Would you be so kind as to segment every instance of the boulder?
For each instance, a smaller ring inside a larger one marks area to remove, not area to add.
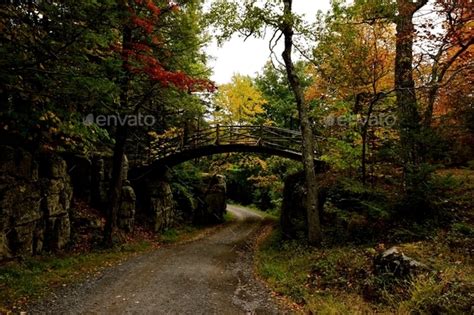
[[[377,275],[389,274],[400,278],[404,278],[412,276],[420,273],[429,269],[426,265],[411,258],[405,255],[400,249],[396,247],[392,247],[376,256],[374,260],[374,270]]]

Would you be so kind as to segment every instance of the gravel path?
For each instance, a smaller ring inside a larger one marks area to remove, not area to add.
[[[281,313],[269,292],[253,275],[252,269],[253,253],[252,248],[262,222],[262,217],[244,208],[229,205],[227,209],[237,217],[237,221],[213,234],[193,242],[159,249],[153,252],[130,260],[119,266],[106,270],[99,279],[92,280],[62,292],[61,296],[41,303],[30,309],[31,313],[74,314],[275,314]]]

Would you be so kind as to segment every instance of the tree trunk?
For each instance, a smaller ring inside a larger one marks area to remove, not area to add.
[[[112,174],[109,186],[109,202],[107,210],[106,224],[104,230],[104,245],[107,247],[113,247],[113,236],[117,227],[117,216],[120,205],[123,180],[122,172],[124,161],[125,148],[128,134],[128,129],[127,122],[123,125],[118,125],[116,129],[114,150],[113,159]],[[123,60],[122,65],[122,69],[124,76],[120,83],[121,90],[120,95],[120,110],[126,110],[129,106],[128,96],[129,92],[129,84],[131,79],[131,75],[129,69],[128,52],[132,38],[132,32],[128,22],[125,22],[123,27],[122,40],[122,44],[123,48],[122,55]],[[125,10],[127,6],[126,1],[123,5]]]
[[[413,77],[413,44],[415,32],[413,21],[413,17],[414,13],[427,3],[427,0],[420,0],[416,3],[409,0],[397,0],[398,14],[396,18],[396,49],[395,72],[395,84],[399,122],[401,147],[402,162],[404,166],[404,178],[405,189],[411,186],[409,173],[416,171],[419,165],[419,144],[421,127],[416,95],[415,84]]]
[[[125,147],[127,138],[128,130],[127,126],[118,126],[116,132],[113,160],[112,173],[109,189],[109,203],[107,209],[107,214],[106,223],[104,231],[104,245],[107,247],[113,247],[113,236],[117,227],[117,216],[120,205],[121,195],[123,180],[122,172],[124,161]]]
[[[292,19],[292,0],[284,0],[284,21],[282,26],[282,30],[285,41],[285,48],[282,56],[285,63],[288,79],[290,86],[295,96],[298,109],[303,142],[303,161],[307,193],[306,199],[308,227],[308,240],[311,245],[320,245],[322,240],[322,233],[320,223],[318,204],[318,188],[316,178],[314,163],[314,151],[313,134],[309,116],[309,108],[308,104],[304,102],[303,91],[299,77],[298,77],[292,60],[293,38],[294,33]]]
[[[383,93],[377,93],[373,95],[370,101],[369,106],[367,113],[366,121],[362,127],[362,134],[361,132],[362,140],[362,155],[361,160],[362,164],[361,165],[362,181],[365,186],[367,179],[367,163],[368,135],[371,117],[374,110],[374,106],[377,104],[381,97],[383,97]]]

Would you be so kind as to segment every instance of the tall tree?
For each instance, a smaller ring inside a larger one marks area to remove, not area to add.
[[[87,154],[98,139],[97,134],[106,136],[106,132],[95,127],[87,128],[82,124],[83,114],[88,113],[104,104],[113,104],[118,94],[118,90],[112,78],[116,76],[118,68],[109,44],[117,39],[115,32],[118,18],[116,1],[105,0],[100,2],[92,1],[66,1],[31,1],[14,4],[1,4],[0,9],[0,52],[2,56],[0,68],[0,97],[2,101],[0,106],[1,130],[9,134],[19,136],[29,144],[33,150],[72,150]]]
[[[284,0],[283,21],[281,25],[281,30],[284,36],[284,51],[282,54],[286,69],[289,83],[294,94],[298,110],[303,143],[303,163],[305,175],[306,189],[307,189],[306,200],[308,227],[308,239],[311,244],[320,245],[322,241],[322,235],[318,205],[318,186],[315,172],[314,157],[314,141],[313,132],[309,116],[309,108],[308,104],[304,99],[304,93],[300,78],[296,72],[292,57],[294,29],[294,17],[292,9],[292,0]]]
[[[318,205],[318,187],[314,167],[314,139],[309,114],[308,104],[304,101],[304,92],[301,78],[298,76],[293,59],[294,39],[295,30],[302,25],[300,17],[293,13],[292,0],[286,0],[277,2],[269,0],[258,4],[254,1],[240,3],[233,1],[219,1],[212,6],[209,16],[210,23],[221,30],[221,39],[226,39],[238,32],[246,37],[254,36],[263,37],[263,29],[271,28],[274,32],[269,46],[273,52],[279,39],[284,38],[284,50],[282,54],[289,86],[295,97],[303,140],[302,160],[305,171],[305,180],[307,191],[306,202],[308,225],[308,242],[315,245],[321,244],[322,238]]]
[[[396,30],[395,84],[400,132],[401,147],[401,151],[404,169],[404,183],[408,193],[418,184],[415,175],[418,171],[420,160],[421,119],[418,108],[414,77],[413,76],[413,48],[415,33],[415,29],[413,20],[414,14],[426,4],[429,0],[420,0],[416,1],[406,0],[397,0],[397,7],[398,13],[395,18]]]
[[[379,18],[380,13],[389,14],[390,7],[380,3],[371,3],[357,1],[346,7],[338,3],[333,3],[333,8],[320,23],[324,23],[318,35],[319,41],[311,59],[314,64],[315,85],[309,89],[306,97],[310,100],[319,100],[329,109],[333,112],[338,110],[338,115],[351,115],[361,121],[359,129],[362,140],[360,166],[362,180],[365,184],[368,174],[368,162],[370,135],[378,126],[370,126],[373,116],[388,108],[384,103],[388,103],[386,98],[393,90],[393,67],[395,51],[394,28],[391,22],[386,19]],[[341,102],[347,104],[345,113],[338,108]]]
[[[422,54],[422,58],[426,55],[429,59],[431,71],[429,71],[429,78],[425,84],[426,90],[425,110],[423,114],[423,127],[430,130],[433,119],[434,108],[438,98],[440,90],[444,85],[459,76],[467,73],[472,66],[472,55],[474,52],[474,38],[472,35],[472,28],[474,24],[474,14],[472,2],[464,0],[459,1],[447,0],[437,0],[434,6],[436,14],[443,19],[443,32],[435,35],[431,29],[432,23],[424,23],[423,31],[423,35],[419,35],[422,41],[426,41],[433,46],[438,46],[434,52],[429,52]]]
[[[119,83],[120,89],[120,101],[117,109],[119,113],[126,112],[136,114],[150,99],[154,95],[153,90],[154,86],[169,87],[190,92],[201,89],[212,89],[213,85],[206,80],[193,78],[181,71],[168,70],[165,63],[158,59],[159,51],[167,48],[159,40],[159,34],[160,20],[180,11],[178,5],[174,3],[167,3],[161,8],[153,1],[136,1],[132,3],[128,0],[122,0],[119,5],[123,15],[121,34],[122,38],[117,50],[122,62],[122,76]],[[113,237],[117,224],[117,215],[120,203],[123,180],[123,170],[124,156],[128,133],[128,123],[117,126],[115,134],[115,143],[114,147],[112,173],[109,189],[109,201],[106,224],[104,232],[104,245],[113,246]],[[143,79],[152,83],[150,88],[132,104],[130,100],[131,85],[134,78]]]

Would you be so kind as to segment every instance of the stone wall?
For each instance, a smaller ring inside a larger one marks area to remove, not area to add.
[[[171,227],[175,224],[176,220],[176,213],[171,188],[168,182],[160,180],[154,182],[149,186],[150,200],[150,205],[151,217],[153,221],[154,230],[157,232],[162,231],[167,228]]]
[[[50,155],[35,159],[25,150],[8,146],[0,146],[0,260],[20,255],[37,254],[45,250],[53,251],[64,248],[70,239],[70,214],[72,195],[72,186],[65,161],[58,156]]]
[[[226,178],[222,175],[215,175],[203,174],[203,186],[198,189],[200,193],[198,197],[198,205],[194,217],[194,222],[201,224],[209,224],[220,223],[224,221],[224,216],[226,212],[227,202],[227,197]]]
[[[130,184],[127,180],[122,188],[121,202],[118,214],[118,227],[123,230],[127,232],[132,232],[135,222],[136,196],[134,190],[130,185]]]
[[[170,181],[169,174],[166,172],[160,176],[153,178],[147,178],[135,184],[134,188],[137,193],[136,199],[137,209],[142,220],[150,225],[155,232],[160,232],[174,226],[178,220],[178,216],[175,205],[171,188],[169,182]]]
[[[71,221],[74,215],[71,205],[73,196],[89,203],[105,213],[108,200],[108,189],[111,173],[111,158],[103,155],[97,155],[91,159],[76,155],[66,155],[61,157],[53,154],[43,155],[35,158],[28,152],[22,149],[9,146],[0,145],[0,260],[17,256],[37,254],[46,251],[54,251],[62,249],[71,241]],[[118,226],[125,231],[132,231],[135,219],[135,193],[129,182],[125,180],[122,190],[122,200],[118,215]],[[128,163],[125,157],[124,178],[127,179]]]
[[[186,187],[187,192],[178,196],[174,196],[170,183],[172,180],[168,172],[164,172],[162,175],[155,178],[149,178],[139,183],[134,187],[137,194],[137,210],[141,218],[148,222],[157,233],[172,227],[179,223],[186,222],[190,222],[198,224],[211,224],[223,222],[226,211],[227,198],[226,197],[226,184],[225,177],[220,175],[210,176],[212,175],[203,174],[202,180],[198,186]]]
[[[66,158],[73,184],[74,190],[74,195],[82,200],[89,202],[95,208],[106,214],[109,196],[108,193],[112,170],[112,156],[109,154],[95,154],[91,159],[77,155],[66,156]],[[135,215],[135,193],[127,179],[128,175],[128,159],[124,155],[124,165],[122,170],[124,182],[122,189],[122,200],[118,215],[118,227],[128,232],[133,230]]]
[[[108,202],[108,188],[112,169],[111,157],[106,155],[97,155],[89,159],[83,156],[75,155],[60,156],[51,154],[35,157],[23,149],[0,145],[0,260],[23,255],[39,254],[44,251],[55,251],[65,248],[71,239],[71,221],[76,217],[71,206],[73,196],[105,213]],[[191,205],[179,211],[170,185],[171,177],[166,173],[158,178],[148,178],[133,187],[127,179],[128,163],[125,157],[125,166],[123,170],[124,182],[122,189],[122,197],[117,223],[120,228],[128,232],[132,231],[136,220],[136,207],[139,206],[140,214],[152,227],[154,231],[159,232],[174,226],[182,220],[189,220],[195,223],[204,224],[222,222],[226,209],[226,177],[205,175],[199,187],[192,187]]]

